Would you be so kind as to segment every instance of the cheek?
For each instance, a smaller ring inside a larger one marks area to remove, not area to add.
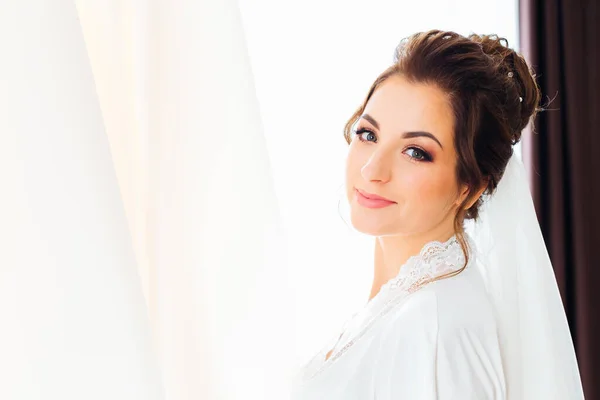
[[[357,180],[360,176],[362,167],[365,161],[364,159],[364,155],[360,153],[354,144],[351,144],[347,154],[346,164],[345,169],[346,187],[349,196],[353,190],[353,186],[356,184]]]
[[[404,170],[399,176],[397,185],[400,193],[406,202],[407,211],[414,215],[427,216],[445,212],[452,203],[456,193],[456,187],[454,175],[448,172],[448,168],[424,168],[423,166],[415,165]]]

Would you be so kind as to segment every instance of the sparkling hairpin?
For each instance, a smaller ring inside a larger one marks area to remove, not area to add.
[[[510,72],[507,73],[509,74],[507,74],[509,78],[513,78],[514,74],[511,70]],[[523,102],[523,97],[520,96],[519,98],[519,102],[523,103],[521,102]]]

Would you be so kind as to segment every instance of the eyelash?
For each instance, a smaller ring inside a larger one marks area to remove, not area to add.
[[[413,160],[417,162],[429,162],[433,161],[432,157],[431,156],[428,152],[421,148],[416,146],[411,146],[406,149],[406,150],[410,149],[417,150],[423,154],[423,159],[419,159],[411,156],[408,156]],[[371,133],[375,136],[375,133],[368,129],[364,128],[361,128],[354,131],[355,134],[361,142],[370,142],[370,141],[363,139],[362,136],[363,133]]]

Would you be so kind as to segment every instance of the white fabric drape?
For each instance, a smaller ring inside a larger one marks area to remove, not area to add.
[[[132,232],[160,360],[168,399],[286,399],[289,366],[293,349],[293,300],[287,278],[283,238],[242,27],[236,2],[232,0],[178,1],[123,1],[89,2],[81,0],[77,4]]]
[[[146,25],[147,0],[119,0],[97,1],[75,0],[94,77],[96,89],[111,149],[112,156],[130,229],[145,297],[150,302],[150,282],[155,280],[148,267],[146,214],[149,185],[148,162],[147,103],[144,99],[144,92],[147,66],[144,52],[147,45],[145,31]],[[151,311],[155,308],[152,304],[148,304]]]
[[[2,199],[0,309],[3,325],[0,335],[0,399],[163,399],[176,400],[199,399],[286,399],[294,317],[285,259],[285,246],[237,3],[232,0],[177,1],[107,0],[102,2],[25,0],[21,2],[3,2],[0,8],[1,42],[5,56],[0,66],[2,93],[0,108]]]
[[[157,330],[167,386],[176,399],[218,398],[227,399],[285,399],[285,356],[290,349],[292,308],[289,300],[282,238],[274,192],[268,171],[269,165],[237,5],[233,0],[187,1],[175,2],[164,0],[155,2],[149,10],[149,42],[154,44],[148,48],[148,100],[152,187],[150,215],[152,258],[157,277]]]
[[[3,56],[0,65],[0,178],[2,189],[0,204],[0,398],[9,400],[163,399],[160,375],[152,348],[150,331],[133,251],[90,68],[75,6],[70,0],[0,2],[0,46]]]

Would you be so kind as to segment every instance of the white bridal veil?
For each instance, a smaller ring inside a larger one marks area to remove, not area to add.
[[[476,247],[477,266],[481,270],[489,294],[497,314],[508,399],[584,399],[583,392],[572,339],[552,266],[538,222],[528,184],[526,171],[521,161],[513,154],[495,193],[485,202],[477,222],[467,226],[467,231],[473,239]]]

